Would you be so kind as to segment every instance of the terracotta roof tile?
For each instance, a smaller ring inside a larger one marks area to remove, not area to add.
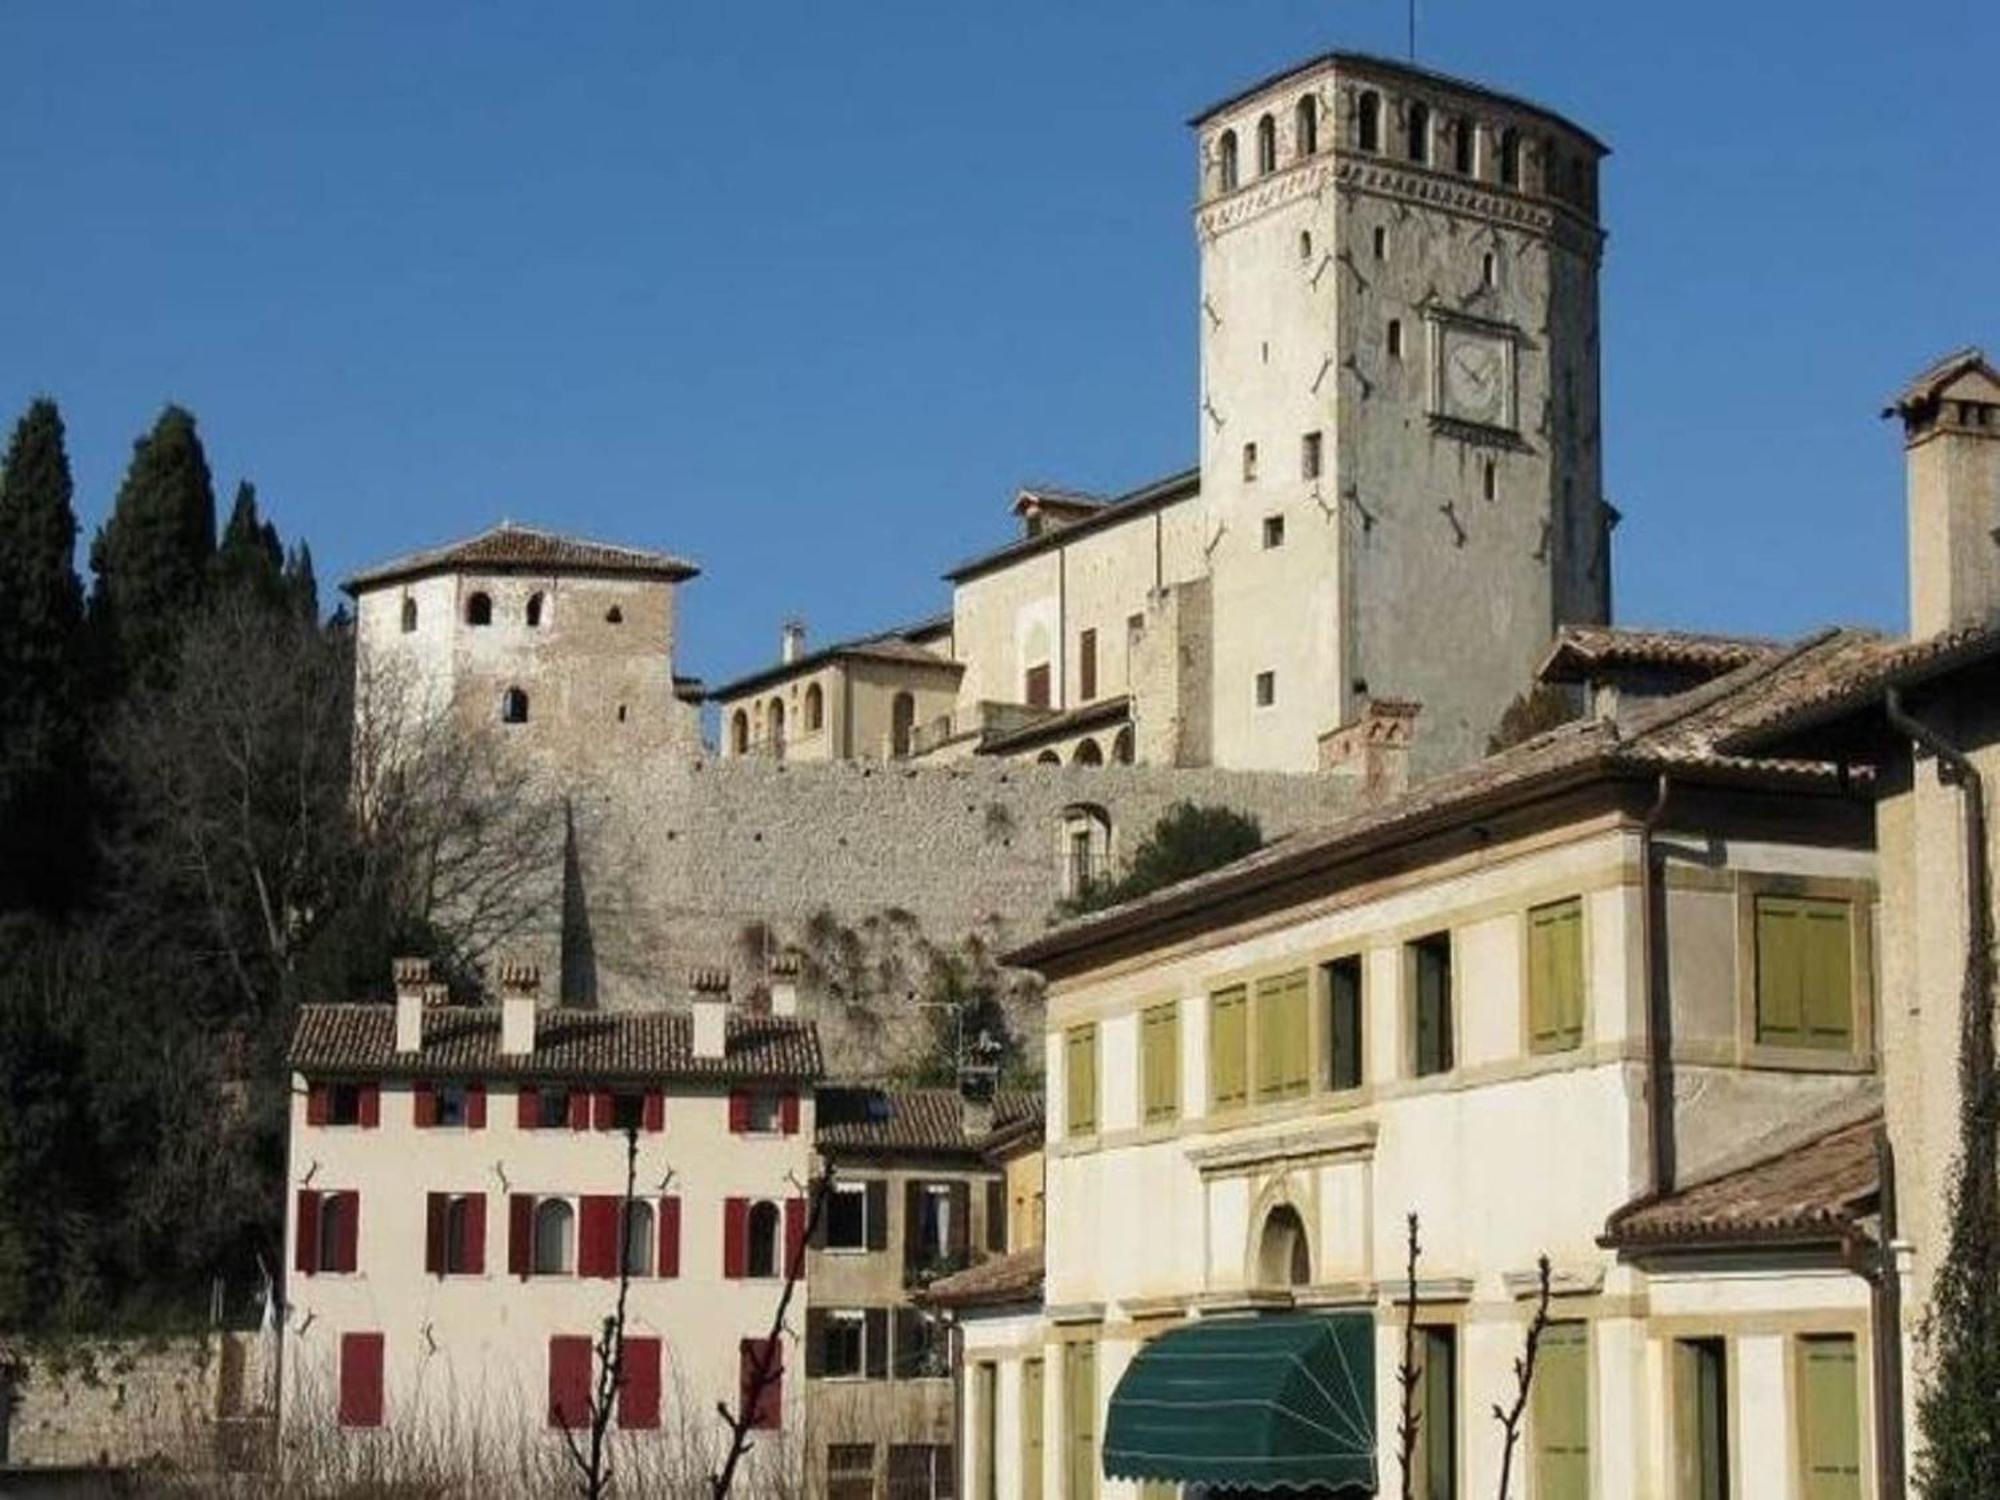
[[[953,1088],[884,1090],[847,1088],[821,1090],[815,1137],[819,1147],[859,1151],[980,1153],[992,1137],[1042,1119],[1043,1103],[1041,1094],[1024,1090],[1001,1090],[996,1094],[990,1131],[978,1136],[966,1134],[960,1096]]]
[[[395,1052],[395,1009],[390,1004],[324,1004],[301,1006],[289,1053],[292,1068],[307,1075],[542,1077],[593,1080],[815,1080],[824,1071],[816,1028],[810,1022],[733,1016],[728,1023],[725,1057],[697,1059],[692,1050],[691,1018],[685,1014],[660,1011],[609,1012],[545,1009],[538,1012],[535,1050],[528,1056],[503,1056],[500,1051],[500,1010],[496,1007],[434,1007],[425,1013],[422,1051],[414,1056]]]
[[[1536,674],[1539,679],[1552,682],[1575,682],[1616,669],[1654,669],[1712,677],[1783,651],[1782,642],[1761,638],[1666,630],[1571,624],[1562,626]]]
[[[995,1257],[930,1284],[920,1296],[923,1301],[940,1306],[962,1308],[1042,1300],[1045,1257],[1042,1245],[1020,1251]]]
[[[1841,1236],[1869,1209],[1879,1187],[1874,1138],[1882,1116],[1872,1112],[1747,1164],[1664,1196],[1636,1201],[1612,1214],[1601,1243],[1623,1249],[1674,1248],[1754,1241],[1814,1239]]]
[[[410,553],[352,575],[341,585],[350,595],[402,579],[445,571],[470,570],[527,570],[553,572],[596,573],[680,580],[694,576],[699,571],[693,563],[671,554],[567,536],[505,522],[475,536],[441,546]]]

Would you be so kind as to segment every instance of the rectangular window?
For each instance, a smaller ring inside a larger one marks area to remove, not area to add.
[[[833,1443],[827,1447],[827,1500],[874,1500],[874,1446],[868,1443]]]
[[[762,1091],[753,1091],[749,1096],[749,1114],[746,1128],[750,1133],[767,1134],[778,1134],[782,1128],[782,1102],[778,1094]]]
[[[1439,933],[1412,942],[1406,946],[1406,964],[1409,988],[1413,1072],[1418,1077],[1448,1072],[1454,1064],[1451,939],[1448,933]]]
[[[1413,1402],[1419,1423],[1414,1492],[1421,1500],[1456,1500],[1458,1417],[1456,1383],[1456,1329],[1448,1326],[1420,1327],[1417,1338],[1417,1384]]]
[[[436,1102],[436,1124],[441,1127],[464,1127],[468,1121],[467,1090],[464,1085],[452,1083],[442,1083],[435,1086],[434,1095]]]
[[[825,1249],[842,1251],[862,1251],[868,1248],[868,1214],[869,1184],[858,1182],[843,1182],[835,1185],[825,1204]]]
[[[356,1126],[361,1124],[363,1085],[349,1082],[337,1082],[328,1086],[328,1109],[327,1124],[339,1126]]]
[[[1026,704],[1032,707],[1045,708],[1050,707],[1050,667],[1046,662],[1029,668],[1025,675],[1024,693]]]
[[[973,1373],[973,1492],[974,1500],[997,1500],[997,1469],[995,1447],[997,1435],[996,1404],[997,1367],[991,1361],[982,1361],[975,1365]]]
[[[617,1091],[611,1095],[612,1127],[620,1131],[641,1129],[645,1122],[645,1094],[641,1091]]]
[[[1303,435],[1301,447],[1301,472],[1304,479],[1313,480],[1321,477],[1323,469],[1323,441],[1321,431],[1312,431]]]
[[[890,1500],[951,1500],[955,1492],[954,1449],[949,1445],[927,1444],[892,1444],[888,1451],[887,1493]]]
[[[1756,1040],[1770,1045],[1849,1050],[1854,1042],[1851,948],[1852,908],[1848,901],[1760,895],[1755,901],[1756,983]]]
[[[565,1129],[570,1123],[571,1106],[569,1090],[557,1087],[543,1087],[533,1091],[536,1103],[535,1124],[538,1129]]]
[[[1678,1340],[1674,1347],[1674,1459],[1676,1475],[1675,1500],[1727,1500],[1730,1495],[1726,1345],[1722,1339]]]
[[[1177,1003],[1170,1001],[1146,1009],[1141,1016],[1142,1121],[1148,1125],[1170,1122],[1178,1116],[1179,1086],[1179,1020]]]
[[[1262,524],[1262,545],[1265,550],[1274,550],[1282,547],[1285,535],[1285,518],[1281,515],[1272,515],[1264,518]]]
[[[1044,1453],[1044,1363],[1041,1358],[1023,1360],[1021,1375],[1020,1448],[1020,1493],[1023,1500],[1041,1500],[1043,1493]]]
[[[1245,482],[1253,482],[1257,479],[1258,457],[1257,444],[1253,442],[1244,444],[1242,452],[1242,477]]]
[[[1801,1500],[1858,1500],[1863,1493],[1860,1432],[1861,1424],[1855,1338],[1850,1335],[1813,1335],[1798,1340],[1797,1420]]]
[[[1072,1138],[1094,1134],[1097,1129],[1097,1028],[1093,1023],[1070,1028],[1065,1035],[1065,1073],[1066,1135]]]
[[[866,1368],[866,1321],[863,1311],[858,1310],[827,1310],[823,1318],[819,1374],[827,1378],[863,1378]]]
[[[1272,670],[1256,673],[1255,682],[1255,702],[1257,707],[1269,707],[1275,704],[1275,674]]]
[[[915,1306],[905,1305],[896,1309],[894,1374],[899,1379],[927,1379],[948,1378],[952,1374],[949,1339],[945,1323]],[[871,1361],[876,1357],[871,1344]]]
[[[1095,1345],[1085,1341],[1063,1345],[1065,1500],[1089,1500],[1095,1496],[1098,1467],[1096,1432],[1097,1399]]]
[[[1362,959],[1358,954],[1331,961],[1325,966],[1328,994],[1329,1087],[1336,1091],[1358,1088],[1363,1082],[1362,991]]]
[[[1527,914],[1529,1022],[1529,1046],[1533,1053],[1549,1053],[1575,1049],[1582,1042],[1584,1009],[1584,975],[1582,941],[1582,903],[1574,898],[1533,908]]]
[[[383,1370],[384,1336],[378,1332],[351,1332],[342,1335],[339,1346],[338,1399],[338,1421],[342,1427],[380,1427],[383,1419]]]
[[[1257,1097],[1260,1104],[1303,1097],[1310,1091],[1312,1061],[1309,1034],[1309,975],[1302,970],[1290,974],[1259,980],[1256,988],[1257,1072]]]
[[[1210,1108],[1219,1111],[1247,1103],[1248,1066],[1247,991],[1241,985],[1213,994],[1210,1001],[1209,1056]]]
[[[1088,702],[1097,696],[1097,631],[1093,628],[1082,630],[1079,641],[1079,693],[1082,701]]]
[[[1531,1431],[1535,1495],[1538,1500],[1590,1500],[1588,1329],[1583,1321],[1566,1321],[1547,1324],[1540,1342],[1531,1395]]]

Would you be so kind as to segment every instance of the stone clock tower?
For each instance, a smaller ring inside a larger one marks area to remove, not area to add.
[[[1340,52],[1316,59],[1209,109],[1194,122],[1200,151],[1201,481],[1213,614],[1216,761],[1299,771],[1318,765],[1323,741],[1375,700],[1418,701],[1413,767],[1427,772],[1477,756],[1510,699],[1525,687],[1557,624],[1609,618],[1609,509],[1601,496],[1597,180],[1604,147],[1585,131],[1537,105],[1408,66]]]

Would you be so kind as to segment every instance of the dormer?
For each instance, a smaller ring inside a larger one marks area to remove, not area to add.
[[[1096,513],[1108,503],[1103,497],[1050,487],[1035,487],[1019,490],[1012,508],[1022,525],[1022,533],[1025,538],[1033,538],[1075,523]]]

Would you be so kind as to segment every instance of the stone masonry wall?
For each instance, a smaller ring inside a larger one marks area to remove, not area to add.
[[[7,1463],[19,1465],[128,1465],[155,1459],[181,1460],[210,1451],[218,1416],[238,1417],[256,1409],[262,1390],[257,1341],[253,1336],[220,1334],[210,1338],[188,1337],[157,1341],[103,1340],[17,1354],[0,1380],[0,1420],[4,1420],[7,1441],[0,1448]]]

